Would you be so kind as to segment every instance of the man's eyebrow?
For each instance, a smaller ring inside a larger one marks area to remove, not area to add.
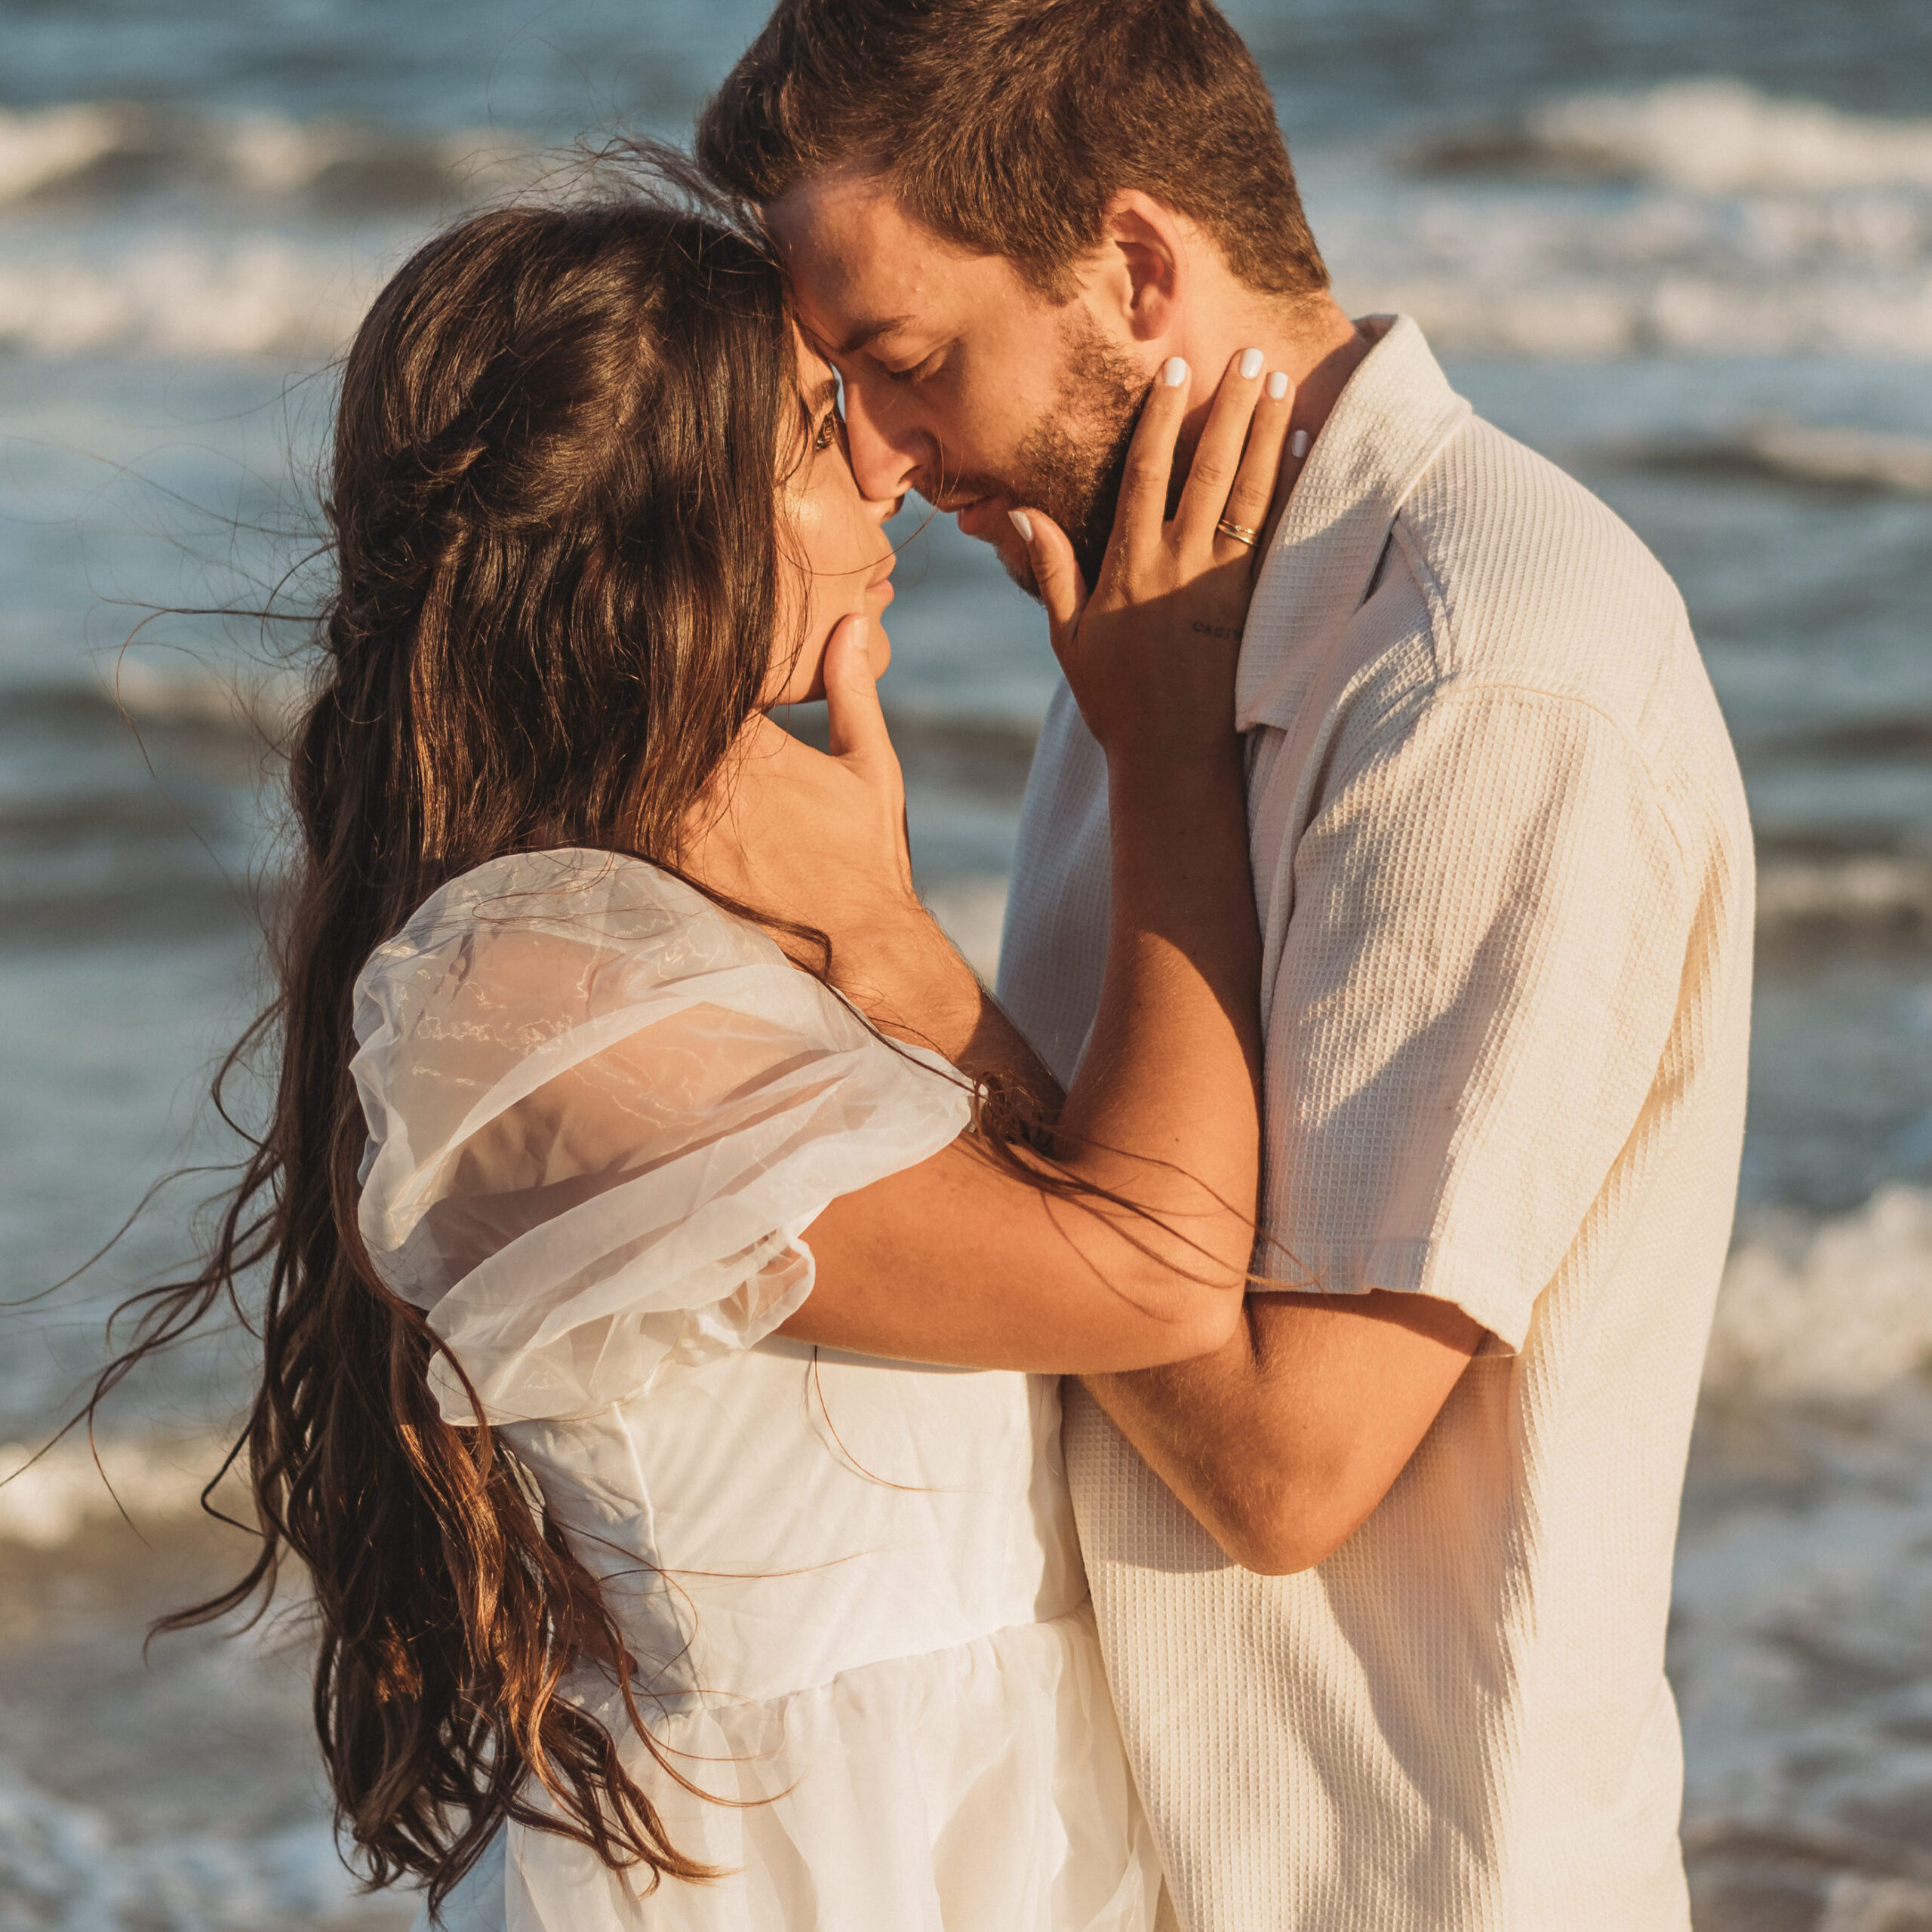
[[[857,355],[878,337],[898,328],[907,326],[914,318],[907,315],[897,315],[875,320],[860,325],[846,338],[836,352],[847,357]]]

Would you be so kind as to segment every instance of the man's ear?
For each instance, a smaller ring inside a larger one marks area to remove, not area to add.
[[[1164,338],[1176,330],[1186,300],[1189,275],[1184,226],[1172,210],[1138,190],[1125,190],[1110,201],[1103,220],[1100,273],[1106,300],[1116,308],[1120,318],[1136,341],[1149,342]]]

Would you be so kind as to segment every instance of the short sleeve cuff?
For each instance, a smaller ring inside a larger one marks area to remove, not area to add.
[[[1456,1305],[1488,1331],[1504,1352],[1516,1353],[1523,1346],[1540,1283],[1528,1287],[1512,1281],[1505,1266],[1491,1256],[1425,1238],[1343,1241],[1310,1239],[1282,1233],[1275,1236],[1257,1260],[1257,1272],[1270,1277],[1275,1287],[1257,1291],[1361,1294],[1375,1291],[1420,1294]]]

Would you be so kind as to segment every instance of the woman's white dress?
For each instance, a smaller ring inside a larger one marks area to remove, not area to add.
[[[937,1057],[885,1044],[760,932],[641,861],[572,850],[493,861],[444,888],[370,961],[358,984],[354,1071],[370,1127],[360,1225],[384,1278],[425,1310],[611,1601],[638,1662],[651,1730],[672,1762],[721,1804],[684,1791],[630,1736],[626,1757],[681,1850],[728,1875],[708,1885],[667,1881],[647,1898],[569,1841],[512,1827],[445,1907],[446,1927],[517,1932],[1146,1932],[1160,1883],[1104,1683],[1060,1458],[1058,1397],[1052,1379],[888,1362],[797,1345],[774,1332],[812,1290],[814,1260],[801,1233],[832,1198],[931,1156],[964,1128],[970,1107],[958,1077]],[[432,1381],[448,1418],[474,1420],[463,1384],[438,1358]],[[606,1681],[582,1667],[572,1691],[623,1734]]]

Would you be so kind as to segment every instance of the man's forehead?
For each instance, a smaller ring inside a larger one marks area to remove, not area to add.
[[[973,266],[984,261],[945,239],[907,213],[895,194],[878,179],[846,169],[808,178],[771,206],[768,219],[799,300],[802,319],[824,346],[854,354],[888,333],[923,326],[934,311],[957,299]]]
[[[940,246],[940,238],[908,214],[897,195],[878,175],[848,165],[805,176],[769,206],[768,217],[783,249],[812,260],[863,256],[877,247],[903,247],[924,241]]]

